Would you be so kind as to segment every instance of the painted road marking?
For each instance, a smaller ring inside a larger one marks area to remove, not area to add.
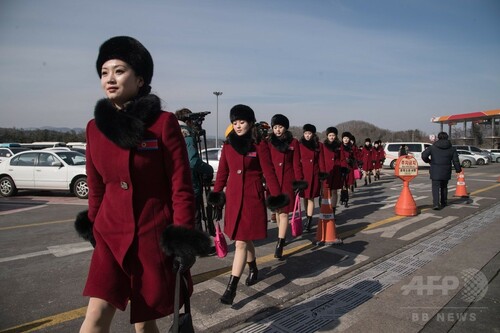
[[[421,228],[403,236],[399,238],[401,240],[408,241],[418,237],[422,235],[435,229],[439,229],[445,226],[450,222],[458,218],[459,217],[453,216],[449,216],[440,220]]]
[[[424,213],[396,224],[381,228],[369,230],[362,231],[362,233],[369,234],[381,233],[381,237],[387,238],[391,238],[401,229],[408,226],[420,221],[430,218],[440,218],[432,213]]]
[[[0,227],[0,231],[10,230],[24,228],[41,226],[46,225],[63,223],[74,222],[74,219],[70,219],[66,220],[53,221],[37,223],[31,224],[21,225],[2,227]]]
[[[4,258],[0,258],[0,263],[31,258],[39,256],[52,254],[56,257],[62,257],[80,253],[94,250],[93,247],[87,242],[80,242],[78,243],[66,244],[55,246],[51,246],[47,247],[47,250],[39,251],[26,254],[18,255]]]

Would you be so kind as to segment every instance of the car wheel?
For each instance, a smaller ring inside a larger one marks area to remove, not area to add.
[[[0,195],[7,197],[13,196],[17,193],[17,189],[14,182],[13,181],[11,177],[5,176],[0,179]]]
[[[464,160],[462,163],[462,167],[469,168],[470,168],[472,164],[470,160]]]
[[[73,185],[73,192],[78,198],[83,199],[87,199],[88,197],[89,190],[86,177],[81,177],[76,180]]]
[[[395,167],[397,160],[394,160],[390,162],[390,167],[391,169],[395,169]]]
[[[478,159],[477,162],[478,165],[484,165],[485,163],[484,159]]]
[[[497,163],[500,163],[500,157],[497,157],[496,160]]]

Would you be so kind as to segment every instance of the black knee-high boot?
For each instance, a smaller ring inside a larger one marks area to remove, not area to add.
[[[253,285],[257,282],[258,278],[258,269],[256,264],[256,260],[251,261],[253,262],[247,262],[247,263],[249,267],[249,274],[245,282],[246,285],[249,286]]]
[[[240,278],[235,276],[231,275],[226,289],[223,295],[221,296],[220,301],[221,303],[231,305],[236,295],[237,286]]]
[[[307,231],[305,232],[310,232],[311,230],[312,218],[314,217],[310,216],[307,216],[307,218],[304,228]]]
[[[277,258],[282,258],[283,250],[284,245],[285,247],[285,239],[283,238],[278,238],[278,240],[275,251],[274,257]]]

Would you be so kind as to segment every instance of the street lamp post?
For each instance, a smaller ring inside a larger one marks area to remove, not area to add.
[[[216,130],[215,147],[217,148],[219,147],[218,142],[219,129],[218,112],[218,100],[219,96],[223,94],[223,92],[217,91],[216,91],[212,93],[215,95],[216,95],[216,102],[217,100],[216,109]]]

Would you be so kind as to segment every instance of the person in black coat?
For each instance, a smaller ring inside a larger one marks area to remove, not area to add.
[[[457,174],[462,171],[457,152],[448,139],[448,135],[445,131],[438,134],[438,140],[431,146],[426,149],[422,154],[422,158],[426,163],[430,163],[430,177],[432,181],[433,209],[438,210],[446,206],[447,205],[448,183],[451,177],[452,162]]]

